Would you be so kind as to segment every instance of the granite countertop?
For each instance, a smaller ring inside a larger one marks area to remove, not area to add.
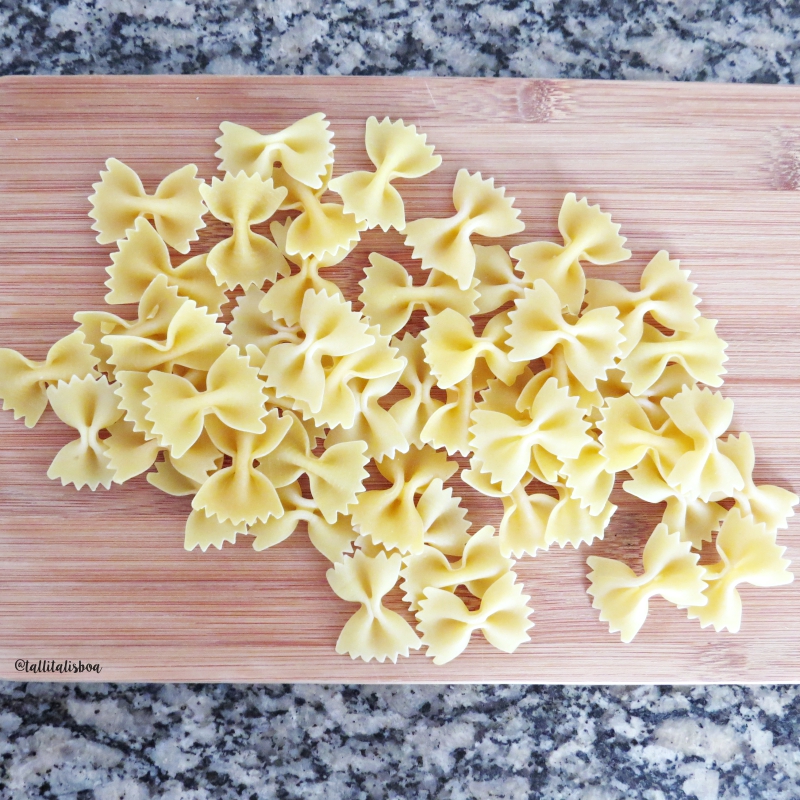
[[[291,686],[46,684],[0,682],[0,797],[118,800],[236,798],[404,798],[450,800],[477,798],[600,800],[684,798],[790,800],[800,797],[800,694],[797,687],[721,687]],[[394,2],[275,0],[225,3],[183,0],[48,0],[20,2],[0,0],[0,74],[174,73],[415,74],[794,82],[800,73],[800,13],[794,0],[658,3],[651,0],[590,3],[579,0]]]

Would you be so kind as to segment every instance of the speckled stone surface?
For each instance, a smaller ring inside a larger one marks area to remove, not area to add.
[[[406,798],[418,800],[528,799],[563,800],[663,800],[667,798],[796,800],[800,795],[800,689],[775,687],[657,688],[470,687],[160,686],[57,685],[0,683],[0,795],[4,798],[58,797],[63,798],[205,800],[209,798],[327,800]]]
[[[0,0],[0,72],[7,74],[54,73],[224,73],[503,75],[546,77],[794,82],[800,75],[800,8],[796,0],[594,0],[504,0],[489,2],[478,0],[234,0],[225,3],[212,0]]]
[[[0,800],[40,797],[110,800],[246,798],[470,800],[474,798],[566,800],[665,800],[795,800],[800,797],[800,691],[797,687],[575,688],[566,687],[132,686],[0,683]],[[610,1],[461,2],[265,0],[220,3],[182,0],[71,0],[67,2],[0,0],[0,74],[172,73],[419,74],[795,82],[800,76],[800,4],[796,2]]]

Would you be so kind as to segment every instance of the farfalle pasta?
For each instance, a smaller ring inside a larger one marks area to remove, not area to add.
[[[253,225],[265,222],[277,211],[287,194],[286,188],[274,186],[272,179],[264,180],[257,175],[247,176],[244,171],[234,175],[229,173],[221,180],[215,177],[210,185],[201,185],[201,195],[213,216],[233,227],[232,235],[216,244],[207,255],[207,266],[219,285],[231,290],[241,285],[245,290],[252,286],[261,287],[266,281],[275,282],[277,275],[288,275],[289,267],[275,243],[251,229]]]
[[[457,213],[449,219],[422,219],[405,224],[405,244],[413,248],[412,257],[421,259],[422,269],[435,269],[455,279],[462,290],[470,289],[474,276],[476,259],[470,237],[474,234],[490,237],[508,236],[523,230],[525,225],[517,219],[520,212],[513,207],[514,198],[505,197],[505,189],[495,187],[493,178],[484,180],[479,172],[472,175],[463,169],[458,172],[453,190],[453,204]]]
[[[50,408],[78,437],[54,453],[48,477],[92,491],[144,477],[150,486],[178,499],[184,510],[183,547],[204,552],[244,545],[264,554],[302,532],[331,567],[326,575],[334,596],[359,606],[337,638],[336,651],[354,658],[395,662],[421,647],[437,666],[461,654],[477,629],[494,648],[510,653],[528,641],[532,609],[514,565],[523,557],[558,558],[560,548],[589,548],[608,531],[629,546],[631,526],[617,529],[614,487],[657,508],[660,520],[644,546],[640,573],[617,559],[589,556],[588,593],[602,620],[627,643],[645,626],[650,596],[660,595],[705,627],[738,632],[744,613],[738,585],[779,586],[793,580],[777,533],[787,527],[799,498],[790,490],[754,480],[755,448],[747,433],[731,434],[734,401],[722,395],[726,344],[699,310],[700,300],[686,270],[663,249],[651,254],[635,289],[623,287],[607,267],[632,257],[611,214],[568,192],[556,220],[561,243],[505,241],[525,229],[513,199],[480,173],[458,170],[452,192],[455,214],[413,219],[397,187],[430,174],[442,162],[423,132],[402,120],[368,118],[364,145],[373,169],[334,175],[332,132],[323,113],[315,113],[267,134],[229,120],[220,124],[218,176],[205,183],[191,164],[167,175],[150,195],[133,169],[112,157],[93,188],[90,216],[99,242],[112,245],[105,302],[112,307],[135,303],[136,311],[78,310],[76,330],[54,344],[42,362],[0,349],[0,400],[32,428]],[[187,254],[209,211],[224,231],[178,264],[169,249]],[[470,517],[470,491],[494,507],[499,529]],[[366,228],[371,251],[362,277],[356,249]],[[405,254],[390,236],[390,227],[404,234]],[[584,264],[604,267],[587,279]]]
[[[426,144],[426,135],[417,131],[414,125],[404,125],[402,120],[391,122],[387,116],[379,123],[375,117],[368,117],[366,124],[365,144],[367,155],[376,168],[375,172],[360,171],[349,173],[334,179],[329,183],[329,188],[341,196],[345,212],[353,214],[357,222],[365,221],[370,228],[379,227],[385,231],[392,227],[399,231],[405,230],[405,215],[402,197],[391,182],[398,178],[412,179],[421,177],[431,172],[441,164],[441,157],[434,155],[434,147]]]
[[[411,276],[401,264],[378,253],[371,253],[369,257],[371,266],[365,270],[365,279],[360,282],[363,290],[358,299],[363,305],[364,313],[379,326],[383,334],[394,334],[406,325],[415,308],[423,308],[430,317],[444,311],[450,310],[467,317],[478,312],[476,301],[479,296],[476,279],[468,290],[462,290],[454,279],[438,271],[432,271],[424,285],[414,287]]]
[[[564,241],[563,245],[547,242],[535,242],[517,246],[510,251],[511,257],[517,260],[516,270],[522,272],[529,285],[533,285],[537,279],[544,279],[555,291],[564,307],[572,314],[578,314],[584,299],[586,280],[580,261],[601,265],[611,264],[629,259],[632,253],[623,247],[626,239],[619,235],[620,225],[612,223],[610,214],[602,212],[598,206],[589,206],[586,197],[579,201],[574,193],[568,193],[563,201],[558,218],[558,229]]]
[[[106,162],[107,171],[100,173],[101,181],[93,185],[95,192],[88,198],[93,207],[89,214],[95,221],[91,228],[98,232],[97,241],[103,245],[125,238],[127,232],[141,216],[153,219],[155,227],[164,242],[182,254],[189,253],[191,242],[199,238],[197,231],[205,227],[203,216],[207,210],[200,191],[203,180],[196,177],[198,168],[191,163],[166,176],[159,184],[154,194],[147,194],[137,173],[119,160],[112,158]]]
[[[73,484],[78,490],[87,485],[93,492],[100,485],[108,489],[114,477],[114,471],[110,465],[105,445],[99,436],[100,432],[109,428],[122,416],[112,387],[105,376],[97,377],[90,374],[82,378],[72,377],[69,382],[59,381],[56,385],[47,387],[47,396],[51,407],[61,421],[78,431],[80,437],[63,446],[52,461],[47,473],[49,478],[61,480],[62,485]]]

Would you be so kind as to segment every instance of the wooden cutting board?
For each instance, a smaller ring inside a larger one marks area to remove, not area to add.
[[[662,247],[693,272],[705,315],[719,320],[718,331],[730,344],[725,392],[737,402],[733,429],[750,431],[757,447],[757,480],[800,490],[800,88],[561,81],[397,78],[7,78],[0,80],[0,344],[41,359],[51,343],[72,330],[75,311],[102,308],[110,247],[95,243],[86,198],[105,160],[113,155],[137,169],[150,192],[163,175],[191,161],[208,181],[216,172],[216,127],[225,118],[268,132],[322,109],[336,134],[337,173],[368,165],[363,150],[363,123],[368,115],[399,117],[426,130],[445,162],[433,175],[403,188],[409,217],[449,214],[451,185],[459,167],[492,175],[515,196],[527,228],[513,243],[557,237],[557,213],[565,192],[573,191],[613,214],[635,255],[629,263],[593,271],[635,286],[644,263]],[[77,491],[46,479],[47,465],[71,433],[48,411],[38,428],[29,431],[8,412],[0,414],[0,678],[35,678],[15,670],[17,660],[70,659],[102,664],[101,681],[538,682],[800,682],[800,582],[774,589],[743,588],[744,620],[739,635],[704,630],[658,598],[641,633],[630,646],[609,634],[586,594],[587,548],[552,550],[517,565],[535,611],[531,640],[511,656],[495,651],[477,633],[465,655],[444,667],[435,667],[420,651],[394,665],[354,662],[333,652],[338,632],[356,607],[337,600],[324,578],[327,565],[301,531],[275,549],[255,554],[247,537],[221,551],[183,551],[183,526],[190,502],[158,493],[142,477],[109,492]],[[660,516],[660,507],[644,506],[616,490],[620,510],[593,554],[627,558],[638,569],[641,547]],[[371,232],[338,276],[353,297],[371,248],[412,264],[399,236]],[[499,522],[499,502],[475,496],[458,483],[476,525]],[[779,539],[800,567],[800,526],[795,520]],[[224,232],[212,224],[202,239],[213,244]]]

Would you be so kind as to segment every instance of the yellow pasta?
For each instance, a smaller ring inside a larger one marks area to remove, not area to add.
[[[463,169],[458,172],[453,190],[453,203],[457,213],[449,219],[420,219],[406,224],[405,244],[413,248],[412,257],[421,259],[423,270],[435,269],[455,279],[462,290],[469,290],[474,277],[476,258],[470,237],[474,234],[490,237],[503,237],[522,231],[525,225],[517,219],[520,212],[513,207],[514,198],[506,197],[504,188],[495,188],[493,178],[484,180],[480,173],[470,174]]]
[[[343,600],[361,604],[361,608],[349,619],[339,636],[336,645],[336,652],[369,661],[374,658],[381,663],[387,659],[395,663],[398,656],[407,656],[410,649],[417,649],[422,645],[412,627],[398,614],[385,607],[382,602],[383,598],[396,584],[403,561],[398,553],[388,556],[382,552],[371,558],[358,551],[351,557],[347,557],[327,572],[327,579],[334,592]]]
[[[196,510],[203,510],[207,516],[217,516],[222,523],[229,520],[235,524],[253,525],[257,520],[265,521],[271,516],[280,517],[283,510],[273,482],[261,471],[256,469],[255,462],[260,461],[277,448],[286,436],[292,421],[285,416],[280,417],[277,410],[273,408],[266,417],[266,430],[260,434],[238,431],[227,426],[215,416],[208,417],[205,423],[207,431],[215,447],[222,453],[233,460],[230,466],[215,472],[199,488],[192,501],[192,507]]]
[[[670,259],[667,251],[659,251],[645,268],[641,276],[639,292],[630,292],[614,280],[588,279],[587,284],[586,301],[588,310],[612,306],[617,308],[623,324],[622,331],[624,338],[622,346],[622,356],[626,356],[638,343],[643,333],[645,314],[650,313],[656,321],[673,331],[694,332],[697,328],[697,318],[700,314],[696,307],[700,301],[694,294],[696,285],[688,281],[689,271],[679,269],[679,261]]]
[[[706,569],[698,564],[699,555],[691,552],[691,543],[682,541],[679,533],[670,533],[666,525],[658,524],[642,552],[643,574],[639,576],[623,562],[594,556],[587,558],[591,571],[588,576],[591,585],[587,591],[593,598],[593,607],[600,610],[600,620],[609,623],[610,632],[620,632],[623,643],[632,641],[644,623],[647,615],[649,597],[660,595],[669,602],[682,607],[706,605],[707,599],[703,593],[708,585],[704,580]]]
[[[298,323],[300,316],[303,299],[308,289],[318,292],[322,291],[331,296],[338,296],[344,299],[342,292],[335,283],[324,278],[319,274],[319,270],[336,265],[347,257],[357,242],[352,242],[350,247],[342,247],[333,254],[326,254],[319,258],[315,256],[302,257],[298,254],[289,254],[286,249],[288,230],[292,223],[291,218],[284,224],[271,222],[270,231],[278,248],[287,260],[299,267],[298,273],[280,279],[271,286],[259,304],[259,310],[274,317],[290,326]]]
[[[316,293],[309,288],[304,297],[299,322],[304,338],[297,344],[289,342],[278,344],[271,348],[263,365],[262,372],[266,377],[267,386],[275,388],[279,397],[287,396],[306,403],[312,413],[319,411],[323,406],[325,389],[325,371],[322,358],[348,355],[374,344],[375,338],[367,332],[368,326],[358,313],[353,311],[350,304],[337,297],[331,297],[322,292]]]
[[[392,485],[387,489],[368,490],[359,495],[355,504],[350,508],[353,521],[363,535],[369,536],[374,543],[383,545],[386,550],[398,549],[401,553],[419,553],[425,545],[425,524],[415,502],[416,496],[422,494],[434,479],[446,481],[457,471],[457,464],[448,461],[445,455],[427,447],[420,448],[412,447],[407,453],[397,454],[392,458],[385,458],[376,464],[379,471]]]
[[[680,393],[671,398],[663,399],[661,405],[677,428],[693,441],[693,449],[680,456],[667,477],[667,482],[684,494],[694,495],[707,502],[712,496],[725,497],[744,487],[744,480],[734,462],[719,450],[717,440],[731,424],[733,413],[733,401],[707,389],[684,387]]]
[[[452,563],[438,549],[425,545],[421,551],[406,558],[405,565],[400,574],[403,579],[401,587],[405,594],[404,599],[409,605],[410,611],[418,611],[427,589],[431,587],[453,591],[459,586],[465,586],[471,594],[480,598],[495,581],[510,570],[513,563],[512,559],[501,554],[499,540],[492,526],[485,526],[469,538],[464,547],[460,561]]]
[[[341,195],[345,211],[352,214],[358,222],[365,221],[370,229],[378,226],[384,231],[392,227],[399,231],[405,230],[405,216],[402,198],[397,190],[390,182],[397,178],[412,179],[422,177],[437,168],[441,163],[441,157],[433,155],[434,147],[426,144],[426,134],[417,133],[415,126],[404,124],[402,120],[391,122],[387,116],[379,123],[374,116],[367,119],[365,140],[366,150],[371,162],[376,168],[375,172],[360,171],[346,174],[330,181],[329,189]]]
[[[334,146],[331,142],[333,135],[324,114],[316,113],[303,118],[275,134],[261,134],[250,128],[227,121],[220,123],[221,136],[215,142],[221,146],[215,155],[221,160],[220,169],[233,174],[243,171],[249,176],[258,175],[266,180],[272,176],[275,163],[280,162],[284,170],[296,180],[314,189],[321,188],[322,178],[333,161]]]
[[[624,374],[624,378],[631,386],[631,395],[641,395],[658,380],[669,363],[678,363],[697,381],[713,387],[719,387],[723,381],[722,376],[726,371],[722,365],[728,359],[724,352],[728,345],[715,333],[716,321],[702,318],[697,319],[697,331],[688,333],[679,331],[669,336],[662,333],[656,328],[644,322],[642,335],[636,346],[619,364]]]
[[[328,447],[320,457],[313,455],[307,431],[292,412],[286,412],[280,420],[288,425],[282,438],[279,446],[259,456],[259,470],[268,477],[271,483],[279,488],[293,483],[304,473],[308,475],[311,494],[327,522],[333,523],[339,513],[344,514],[355,501],[357,496],[363,489],[363,482],[368,475],[364,467],[369,459],[365,456],[366,444],[361,441],[339,443]]]
[[[139,177],[131,168],[116,159],[112,158],[106,162],[107,171],[100,173],[101,181],[92,185],[95,191],[89,198],[93,208],[88,215],[95,220],[92,229],[98,232],[97,241],[102,244],[112,243],[125,237],[128,230],[133,227],[138,218],[145,217],[153,219],[157,231],[164,241],[180,253],[189,253],[191,242],[199,238],[197,231],[205,227],[202,217],[207,212],[200,191],[203,180],[196,177],[197,167],[191,163],[165,177],[151,196],[146,193]]]
[[[138,217],[135,222],[134,227],[126,232],[126,238],[118,242],[118,250],[111,254],[112,266],[105,268],[110,277],[105,283],[109,290],[105,297],[107,304],[137,303],[157,276],[164,275],[170,285],[176,287],[179,294],[195,301],[198,306],[205,307],[212,313],[219,313],[221,307],[227,300],[224,289],[218,286],[208,267],[208,255],[204,253],[188,259],[176,267],[172,265],[167,246],[162,238],[144,217]]]
[[[202,185],[201,192],[210,212],[218,219],[232,226],[233,232],[230,237],[217,243],[208,254],[207,266],[219,285],[231,290],[241,285],[245,290],[252,286],[260,287],[267,281],[274,282],[278,275],[288,275],[289,266],[275,243],[251,230],[252,226],[264,222],[273,215],[287,195],[287,189],[280,187],[275,187],[271,179],[263,180],[257,175],[248,177],[243,171],[235,175],[227,173],[222,181],[215,177],[210,185]]]
[[[67,382],[61,381],[47,388],[47,397],[54,412],[63,422],[78,431],[79,438],[68,443],[57,453],[47,472],[49,479],[60,479],[63,486],[73,484],[78,490],[87,485],[94,492],[99,485],[109,489],[115,473],[109,462],[104,442],[99,437],[100,431],[107,429],[119,420],[122,414],[118,407],[113,388],[105,376],[97,378],[90,374],[82,378],[73,377]]]
[[[79,435],[56,455],[47,476],[78,488],[119,485],[142,475],[157,490],[192,503],[183,530],[184,549],[220,549],[248,535],[256,553],[278,546],[299,530],[332,566],[326,576],[335,596],[359,606],[339,635],[335,650],[355,658],[395,661],[424,645],[435,664],[446,664],[462,652],[477,628],[493,646],[510,653],[529,638],[531,609],[514,565],[523,556],[558,558],[557,548],[589,546],[605,536],[617,509],[611,498],[618,472],[628,495],[659,506],[661,520],[644,546],[642,575],[615,559],[589,557],[589,595],[602,620],[627,643],[643,627],[651,595],[661,595],[707,627],[738,632],[743,614],[738,585],[777,586],[793,580],[776,533],[787,526],[799,497],[785,488],[755,483],[753,443],[747,434],[725,435],[733,421],[733,402],[708,388],[722,386],[727,345],[700,311],[690,273],[662,249],[643,268],[637,289],[584,274],[584,264],[609,265],[632,256],[610,215],[567,193],[557,219],[563,243],[534,242],[514,247],[505,239],[525,229],[513,199],[479,173],[458,170],[453,188],[453,217],[410,220],[395,182],[423,177],[442,163],[423,133],[399,120],[368,118],[364,143],[372,168],[334,177],[332,132],[323,113],[315,113],[271,134],[223,121],[218,141],[221,176],[205,184],[191,164],[167,176],[151,196],[133,170],[111,158],[93,188],[91,218],[100,243],[116,243],[106,281],[108,306],[136,304],[135,318],[95,309],[74,314],[78,329],[53,345],[44,361],[34,362],[12,350],[0,349],[0,400],[30,428],[48,407]],[[501,524],[473,529],[468,510],[449,481],[458,480],[493,504]],[[228,237],[173,265],[170,248],[188,254],[207,212],[230,228]],[[408,252],[403,257],[377,229],[369,233],[369,267],[354,252],[366,228],[401,231]],[[384,601],[401,595],[419,633]],[[717,548],[718,563],[699,564],[705,543]],[[428,274],[415,284],[408,256]],[[466,469],[447,456],[469,458]],[[222,313],[233,290],[231,314]]]
[[[509,313],[508,338],[510,357],[513,361],[526,362],[539,358],[551,352],[556,345],[560,345],[567,367],[587,390],[596,390],[597,381],[604,378],[621,352],[620,344],[623,340],[622,321],[618,319],[618,309],[611,307],[588,310],[572,323],[564,318],[561,307],[562,302],[556,292],[545,280],[537,279],[533,289],[526,289],[522,298],[515,301],[516,308]]]
[[[302,521],[306,522],[309,539],[316,549],[329,560],[334,563],[342,562],[345,555],[353,552],[353,543],[357,537],[349,516],[339,515],[334,522],[328,522],[320,511],[316,502],[303,496],[301,488],[297,481],[277,490],[284,512],[280,518],[272,517],[263,522],[257,522],[249,527],[248,534],[254,536],[253,547],[257,552],[276,545],[288,538]]]
[[[435,316],[427,318],[428,328],[423,331],[425,358],[440,387],[444,389],[451,388],[473,374],[477,359],[483,359],[491,373],[507,384],[512,383],[526,366],[520,359],[512,360],[507,343],[506,316],[497,316],[488,323],[481,336],[476,336],[471,321],[451,308],[447,308]]]
[[[303,258],[313,258],[321,259],[329,256],[336,257],[341,249],[348,253],[360,239],[360,232],[366,228],[366,222],[357,222],[354,215],[346,212],[343,206],[333,203],[324,203],[319,199],[327,187],[330,176],[330,170],[326,175],[321,188],[315,191],[292,177],[281,168],[275,168],[273,175],[276,185],[286,189],[288,194],[283,207],[300,209],[302,213],[289,224],[286,237],[286,252],[291,255],[298,255]]]
[[[57,342],[52,346],[43,362],[35,362],[10,349],[0,349],[0,398],[3,402],[2,409],[12,411],[15,419],[22,417],[27,427],[34,427],[48,405],[47,387],[74,378],[82,379],[95,372],[99,360],[81,330],[77,330]]]
[[[531,640],[526,631],[534,625],[528,618],[532,611],[527,605],[529,597],[522,594],[523,586],[515,582],[516,574],[508,571],[487,589],[477,610],[471,612],[459,597],[445,590],[432,588],[426,590],[417,615],[419,621],[418,628],[423,633],[422,644],[427,646],[426,655],[432,657],[434,664],[440,665],[448,663],[465,649],[474,631],[480,629],[488,642],[503,652],[513,653],[523,642]]]
[[[800,502],[797,495],[780,487],[771,485],[755,485],[752,474],[755,463],[755,457],[752,439],[746,432],[742,432],[738,437],[730,436],[725,441],[719,440],[717,446],[720,453],[734,463],[742,479],[742,487],[734,488],[733,496],[737,508],[745,515],[752,515],[757,524],[764,524],[768,532],[773,533],[779,529],[786,528],[790,517],[794,515],[793,507]]]
[[[414,286],[411,277],[402,265],[373,251],[369,257],[371,266],[365,270],[365,279],[360,282],[363,290],[359,298],[364,307],[364,313],[386,334],[393,334],[403,329],[415,308],[423,308],[430,318],[448,309],[466,317],[478,312],[476,302],[479,294],[476,289],[477,281],[473,280],[471,288],[461,290],[455,280],[442,272],[432,271],[425,284],[421,286]]]
[[[578,314],[584,299],[586,280],[580,261],[601,265],[613,264],[630,258],[631,252],[623,247],[626,239],[619,235],[620,226],[612,223],[610,214],[603,213],[598,206],[589,206],[586,198],[578,201],[575,194],[569,192],[563,201],[558,219],[558,227],[564,241],[563,245],[546,242],[536,242],[517,246],[510,251],[510,256],[518,261],[517,268],[531,287],[539,278],[547,281],[559,297],[563,306],[572,314]]]
[[[398,379],[399,384],[409,392],[409,396],[396,401],[389,409],[389,413],[395,421],[407,442],[417,447],[422,447],[421,433],[428,421],[438,409],[442,407],[443,403],[430,395],[436,383],[436,379],[430,372],[424,360],[423,340],[421,336],[414,337],[407,332],[402,339],[392,339],[393,344],[396,348],[400,357],[405,359],[406,364]]]
[[[589,426],[576,402],[576,398],[570,397],[565,388],[558,388],[555,378],[550,378],[543,386],[532,403],[529,420],[519,420],[498,411],[476,410],[472,415],[473,425],[470,429],[476,458],[482,463],[481,469],[489,474],[493,482],[500,483],[503,491],[508,492],[518,484],[541,449],[560,459],[575,458],[591,440],[586,432]]]
[[[199,438],[204,428],[204,417],[214,413],[225,425],[240,431],[261,434],[265,432],[266,426],[262,418],[266,415],[264,385],[258,376],[258,370],[250,365],[247,357],[239,354],[238,348],[228,347],[213,364],[208,372],[205,391],[198,391],[190,381],[178,375],[154,371],[149,374],[150,384],[144,390],[148,397],[143,403],[149,409],[145,419],[153,423],[151,432],[169,448],[173,457],[182,457]]]
[[[762,587],[768,587],[784,585],[793,582],[793,575],[788,571],[789,561],[783,558],[786,547],[776,545],[774,533],[769,533],[764,524],[756,524],[752,516],[742,516],[739,509],[734,508],[728,512],[716,537],[715,546],[721,560],[705,568],[704,579],[707,583],[702,602],[689,604],[689,619],[698,619],[702,627],[713,626],[716,632],[726,628],[733,633],[739,632],[742,615],[742,601],[736,587],[744,583]]]

